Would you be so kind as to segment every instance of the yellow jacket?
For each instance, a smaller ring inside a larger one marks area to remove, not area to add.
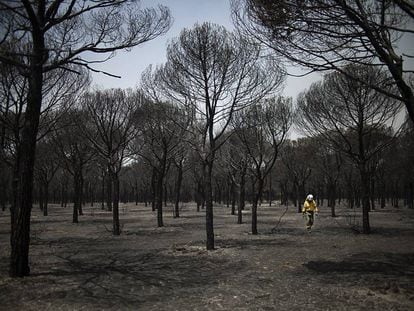
[[[318,207],[317,209],[316,203],[313,199],[312,201],[305,200],[302,210],[303,214],[305,212],[311,211],[309,212],[319,212]]]

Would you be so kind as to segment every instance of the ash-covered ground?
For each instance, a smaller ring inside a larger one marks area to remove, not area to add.
[[[157,228],[156,215],[148,206],[129,204],[120,206],[122,232],[121,236],[113,236],[110,231],[112,227],[112,214],[97,207],[85,207],[79,223],[72,224],[71,207],[49,206],[49,216],[43,217],[36,206],[32,212],[31,243],[30,254],[31,276],[17,279],[8,278],[10,219],[8,211],[0,212],[0,310],[301,310],[414,310],[414,210],[400,209],[380,209],[370,212],[372,234],[366,235],[356,233],[361,222],[360,209],[337,208],[338,217],[331,218],[329,209],[323,206],[311,233],[306,232],[303,219],[294,207],[261,205],[258,212],[259,235],[250,235],[250,210],[243,211],[243,224],[237,225],[237,216],[230,215],[230,209],[225,206],[216,206],[214,210],[215,251],[205,251],[205,213],[196,211],[194,204],[187,203],[182,205],[180,218],[172,218],[172,207],[165,208],[163,228]]]

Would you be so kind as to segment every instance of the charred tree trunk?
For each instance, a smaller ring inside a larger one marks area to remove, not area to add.
[[[135,180],[135,187],[134,189],[135,193],[134,192],[135,196],[134,194],[135,200],[135,205],[138,205],[139,197],[138,182],[139,181]]]
[[[111,174],[110,169],[108,169],[108,174],[106,186],[106,195],[107,195],[106,199],[107,207],[107,211],[112,211],[113,205],[112,207],[113,199],[113,186],[114,188],[113,181],[113,176],[111,176],[112,172]]]
[[[372,210],[375,210],[375,182],[374,178],[372,178],[370,184],[370,206]]]
[[[180,217],[179,205],[181,194],[181,188],[183,176],[183,165],[181,161],[178,166],[178,174],[176,184],[175,195],[176,193],[175,202],[175,210],[174,217],[178,218],[179,217]]]
[[[240,180],[240,192],[238,208],[238,219],[237,223],[240,224],[242,224],[242,211],[244,210],[245,204],[245,181],[246,169],[243,169],[241,173]]]
[[[257,225],[257,213],[258,203],[262,194],[263,190],[264,182],[264,180],[260,175],[257,180],[257,189],[255,194],[254,195],[254,199],[252,205],[252,233],[253,235],[257,235],[258,234]]]
[[[231,204],[231,215],[235,215],[236,196],[236,186],[234,181],[232,179],[231,182],[230,190]]]
[[[81,203],[80,193],[81,191],[81,183],[79,173],[79,171],[75,171],[74,178],[74,198],[73,215],[72,222],[74,223],[78,223],[79,207]]]
[[[105,178],[105,174],[103,172],[102,176],[101,193],[101,210],[104,210],[105,208],[105,182],[106,182]]]
[[[206,236],[207,234],[206,246],[207,250],[214,250],[214,234],[213,211],[213,206],[212,179],[213,161],[214,155],[210,155],[213,157],[208,160],[206,170],[205,168],[206,173],[205,180],[205,190],[206,212]]]
[[[79,186],[80,191],[79,194],[79,204],[78,208],[79,210],[79,214],[80,216],[83,215],[83,210],[82,205],[84,201],[84,181],[82,169],[80,169],[79,174],[79,181],[80,185]]]
[[[156,169],[153,167],[151,179],[151,194],[152,198],[151,199],[151,203],[152,211],[155,211],[156,209],[156,194],[157,188],[156,190],[157,184],[157,180],[156,182],[157,174]]]
[[[43,185],[43,216],[48,216],[48,210],[49,192],[49,183],[47,182],[46,181]]]
[[[370,182],[369,177],[364,164],[360,164],[361,184],[362,198],[362,202],[363,224],[363,233],[368,235],[371,231],[369,219],[370,203]]]
[[[157,211],[157,223],[158,227],[162,227],[164,226],[163,221],[163,207],[162,209],[163,201],[163,176],[161,176],[162,172],[159,172],[157,178],[157,182],[155,191],[156,191],[155,199],[156,203],[155,207]]]
[[[31,59],[27,105],[25,113],[25,121],[22,130],[21,143],[18,147],[19,156],[17,165],[18,171],[16,183],[16,196],[14,200],[13,212],[11,214],[11,248],[9,274],[12,277],[22,277],[30,274],[29,261],[30,229],[30,223],[33,194],[33,180],[36,144],[42,100],[42,94],[43,74],[42,65],[46,58],[44,54],[45,53],[43,36],[35,31],[33,31],[33,55]]]
[[[269,188],[268,199],[269,205],[271,208],[272,204],[272,180],[271,171],[269,174]]]

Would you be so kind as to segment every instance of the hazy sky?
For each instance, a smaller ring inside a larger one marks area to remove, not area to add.
[[[106,88],[118,87],[122,88],[133,87],[137,86],[142,72],[148,65],[163,64],[166,60],[166,48],[170,40],[177,37],[183,28],[192,28],[195,23],[202,23],[207,21],[219,24],[230,30],[234,29],[230,15],[230,0],[142,0],[142,6],[156,6],[160,4],[164,5],[170,8],[173,19],[173,25],[167,34],[146,43],[135,48],[130,52],[118,52],[114,58],[105,63],[95,67],[100,70],[104,70],[123,77],[120,79],[109,77],[102,74],[93,74],[93,83]],[[286,82],[286,86],[283,95],[295,97],[301,91],[308,87],[311,82],[315,81],[315,76],[296,78],[289,77]]]

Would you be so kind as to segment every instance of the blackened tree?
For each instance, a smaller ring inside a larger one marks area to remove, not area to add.
[[[255,37],[278,54],[294,64],[298,64],[312,71],[335,70],[361,82],[383,94],[404,103],[410,119],[414,123],[414,99],[413,86],[410,82],[410,75],[414,69],[409,60],[414,56],[411,48],[411,44],[414,32],[414,6],[412,1],[400,0],[356,0],[352,1],[336,0],[308,0],[304,1],[290,0],[233,0],[234,20],[239,29]],[[369,84],[352,71],[344,70],[344,66],[349,63],[380,66],[388,71],[396,88],[392,89],[385,89],[374,83]]]
[[[347,75],[333,73],[325,76],[324,81],[313,84],[310,89],[299,96],[298,103],[300,125],[305,132],[311,135],[322,137],[324,143],[329,144],[331,148],[343,153],[355,164],[360,174],[363,209],[363,233],[370,233],[369,215],[370,205],[369,196],[370,182],[369,165],[375,155],[385,149],[392,141],[395,135],[382,135],[385,128],[393,124],[401,107],[395,100],[369,87],[365,83],[361,83],[354,79],[350,79]],[[349,65],[346,69],[371,84],[376,84],[386,90],[393,87],[389,82],[388,76],[381,70],[374,67]]]
[[[168,47],[166,64],[158,70],[163,82],[165,91],[169,97],[181,103],[192,115],[194,119],[194,137],[191,141],[200,143],[195,147],[201,159],[203,170],[203,179],[206,204],[206,247],[208,251],[214,249],[213,196],[212,175],[215,157],[217,151],[225,141],[223,136],[235,112],[263,98],[274,91],[283,81],[282,71],[274,60],[262,57],[260,49],[257,45],[228,31],[222,27],[209,23],[196,26],[192,29],[184,29],[178,39],[172,41]]]
[[[142,97],[139,93],[129,90],[125,91],[120,89],[112,89],[85,94],[82,103],[86,111],[85,117],[81,123],[83,127],[82,131],[93,146],[97,154],[101,157],[105,164],[112,189],[113,233],[115,235],[120,235],[119,208],[119,173],[127,158],[131,156],[129,145],[139,132],[135,124],[135,119]]]
[[[263,192],[265,180],[270,173],[274,165],[279,154],[280,148],[286,138],[289,129],[292,123],[292,115],[291,100],[280,97],[264,100],[236,114],[235,121],[235,131],[237,135],[242,143],[242,150],[247,154],[251,161],[251,174],[254,178],[254,189],[252,205],[252,234],[258,234],[257,227],[257,213],[258,203],[261,198]]]
[[[26,100],[25,119],[22,129],[20,154],[19,158],[16,203],[13,208],[16,219],[12,219],[10,273],[11,277],[22,277],[30,274],[29,263],[30,221],[32,203],[33,171],[40,113],[42,102],[42,91],[45,73],[59,69],[73,71],[76,65],[92,70],[93,63],[103,61],[113,56],[115,50],[129,49],[165,33],[169,28],[171,23],[169,11],[161,6],[159,11],[152,9],[139,10],[139,2],[120,0],[88,1],[90,0],[50,1],[43,0],[37,1],[22,0],[20,1],[0,1],[0,29],[0,61],[17,67],[28,80]],[[102,56],[97,59],[89,58],[92,54]]]

